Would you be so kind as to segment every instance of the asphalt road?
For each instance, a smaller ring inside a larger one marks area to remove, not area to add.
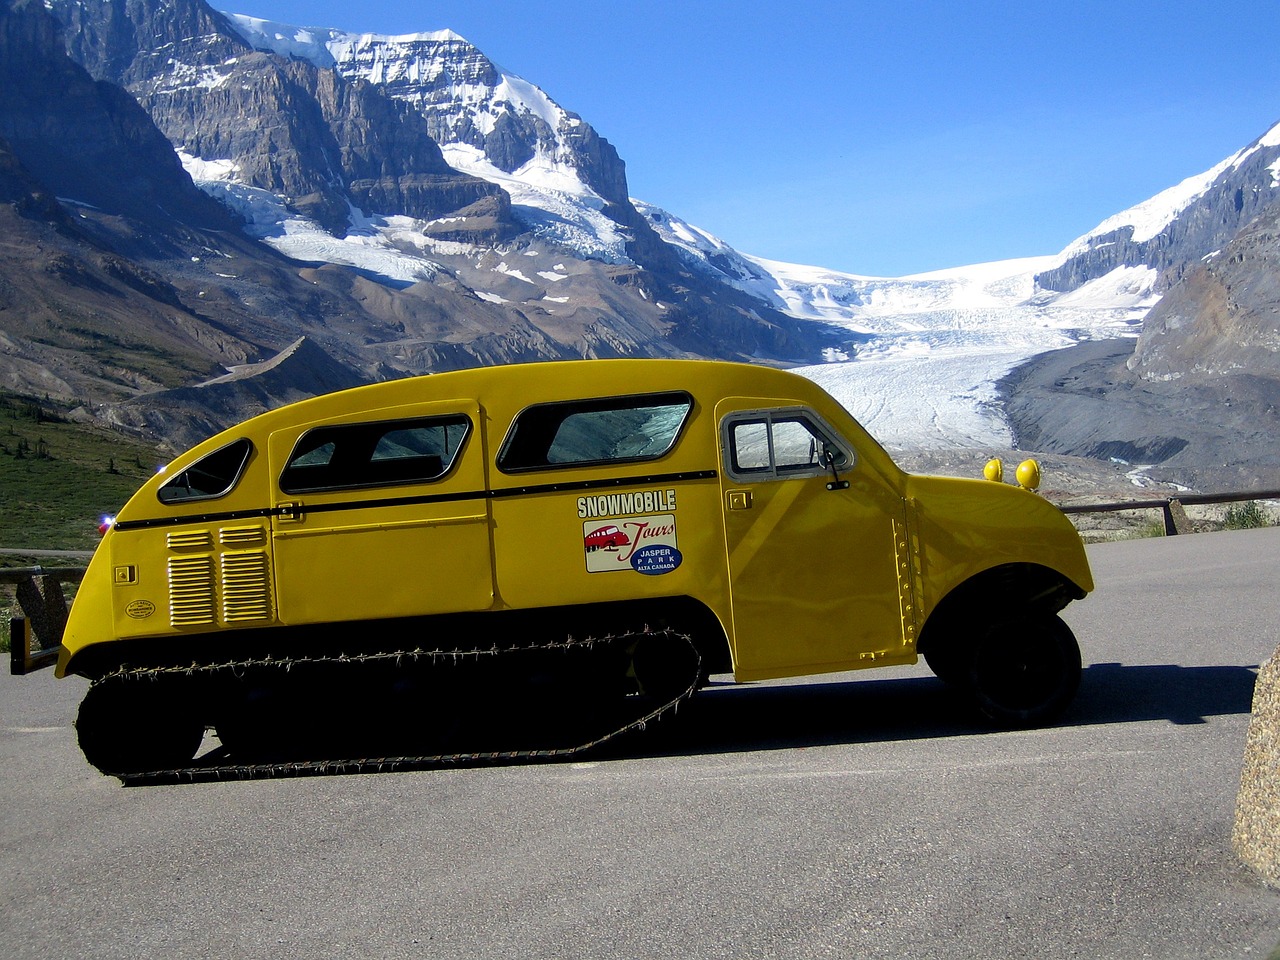
[[[0,956],[64,958],[670,958],[834,957],[1265,958],[1280,941],[1280,892],[1265,889],[1232,855],[1229,838],[1255,669],[1280,642],[1280,529],[1098,545],[1089,549],[1099,590],[1067,611],[1088,663],[1080,696],[1062,726],[1030,732],[990,733],[960,717],[942,687],[922,667],[786,684],[712,687],[658,744],[585,762],[127,789],[89,769],[77,750],[71,725],[82,682],[0,677]]]

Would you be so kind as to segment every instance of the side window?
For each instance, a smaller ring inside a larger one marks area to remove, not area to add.
[[[516,418],[498,454],[497,467],[507,473],[567,466],[644,461],[660,458],[673,447],[692,408],[692,397],[681,392],[541,404],[526,408]]]
[[[821,476],[829,474],[832,465],[839,471],[847,470],[854,462],[853,454],[830,427],[810,411],[784,409],[735,413],[726,418],[722,426],[727,472],[736,481],[749,481]]]
[[[164,483],[157,491],[158,498],[162,503],[171,504],[219,498],[230,492],[241,476],[253,449],[252,443],[246,438],[241,438],[203,457]]]
[[[448,473],[470,432],[471,420],[459,414],[451,416],[318,427],[305,433],[298,441],[280,477],[280,489],[286,494],[435,481]]]

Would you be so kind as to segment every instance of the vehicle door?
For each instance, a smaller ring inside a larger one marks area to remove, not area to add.
[[[722,462],[723,512],[731,587],[736,674],[742,680],[840,670],[914,656],[904,634],[897,562],[903,515],[902,501],[875,472],[860,464],[855,446],[809,407],[770,405],[759,399],[730,398],[717,405]]]
[[[356,413],[276,431],[268,440],[274,484],[272,530],[280,620],[291,624],[409,616],[488,608],[493,600],[489,513],[481,413],[475,400],[424,403]]]

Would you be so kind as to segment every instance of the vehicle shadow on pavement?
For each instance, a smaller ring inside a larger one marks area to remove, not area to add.
[[[891,679],[863,679],[744,684],[714,681],[671,715],[584,751],[553,759],[609,759],[749,752],[847,744],[919,740],[992,733],[995,729],[969,707],[962,696],[932,676]],[[1159,720],[1179,725],[1205,723],[1209,717],[1250,713],[1256,672],[1254,667],[1224,666],[1130,665],[1103,662],[1085,668],[1077,697],[1055,727],[1085,726]],[[197,766],[172,782],[371,773],[450,766],[486,766],[554,760],[550,757],[516,757],[478,753],[470,758],[457,757],[446,763],[325,761],[311,765],[285,762],[242,776],[233,759],[229,769],[221,746],[196,761]],[[397,753],[374,736],[350,756],[394,757]],[[138,783],[171,782],[144,777]]]
[[[996,729],[970,710],[959,695],[931,676],[900,679],[746,685],[714,684],[683,705],[674,721],[663,720],[659,727],[606,751],[612,755],[692,754],[777,749],[852,743],[923,739],[980,734]],[[1082,726],[1161,720],[1178,725],[1203,723],[1210,716],[1249,714],[1257,669],[1241,666],[1128,665],[1103,662],[1085,668],[1077,698],[1055,726]]]

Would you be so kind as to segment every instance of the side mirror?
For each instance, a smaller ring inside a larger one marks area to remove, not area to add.
[[[833,479],[826,484],[826,489],[830,491],[848,489],[850,483],[846,480],[841,480],[838,474],[835,462],[835,456],[831,450],[828,448],[823,451],[821,459],[823,464],[830,469]]]

